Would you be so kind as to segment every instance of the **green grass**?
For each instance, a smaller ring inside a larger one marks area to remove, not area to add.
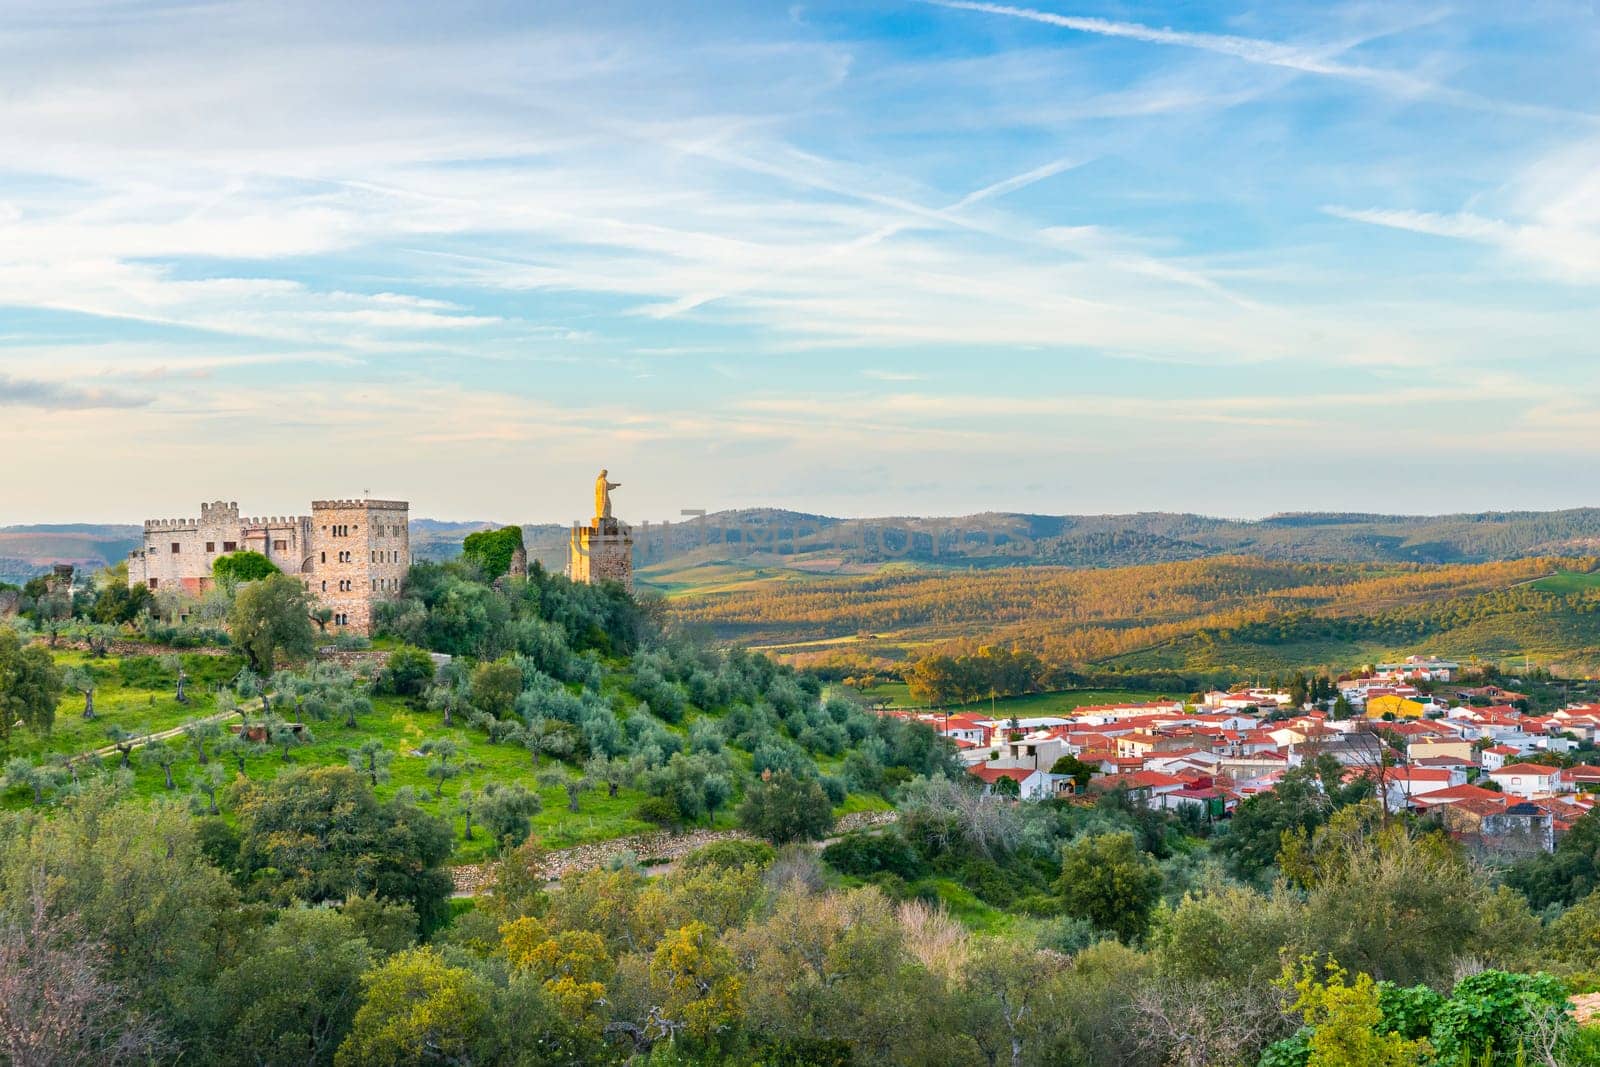
[[[59,667],[87,667],[100,683],[94,698],[96,719],[82,719],[84,699],[78,692],[67,691],[57,708],[55,726],[49,735],[41,737],[23,729],[14,733],[9,746],[0,746],[0,756],[7,758],[20,754],[35,760],[57,753],[75,754],[108,745],[107,729],[114,725],[138,734],[171,729],[190,719],[213,714],[216,710],[213,690],[201,682],[193,679],[186,690],[191,702],[186,706],[178,703],[170,686],[155,688],[123,685],[117,658],[91,659],[85,652],[59,651],[53,655]],[[239,661],[231,657],[220,658],[215,667],[225,673],[236,673]],[[191,657],[186,662],[193,663],[202,657]],[[191,673],[202,673],[191,667]]]
[[[1003,934],[1017,922],[1018,917],[984,902],[964,886],[950,878],[930,877],[914,882],[912,888],[919,891],[930,886],[949,914],[973,932],[984,934]]]
[[[874,794],[849,793],[842,804],[838,805],[833,809],[836,817],[851,813],[867,811],[886,811],[893,810],[893,805],[881,796]]]
[[[904,682],[890,681],[884,681],[865,690],[862,694],[870,699],[888,699],[890,708],[910,706],[913,702],[910,696],[909,688]]]
[[[1565,595],[1584,592],[1600,588],[1600,572],[1584,573],[1569,571],[1558,572],[1530,583],[1530,588],[1539,591]]]
[[[491,743],[482,732],[456,724],[447,728],[437,712],[416,709],[400,698],[378,697],[353,729],[339,720],[306,722],[312,740],[289,750],[287,761],[277,749],[245,760],[245,776],[253,782],[268,781],[294,768],[347,764],[350,754],[368,740],[379,740],[395,757],[376,793],[388,799],[402,789],[410,789],[423,809],[451,822],[457,843],[452,863],[478,862],[492,856],[493,844],[480,826],[468,841],[458,799],[464,789],[478,790],[490,783],[520,783],[540,795],[543,810],[532,818],[534,834],[546,848],[560,849],[658,830],[634,814],[645,793],[624,787],[612,798],[603,786],[580,793],[577,813],[569,811],[566,791],[558,784],[541,788],[531,755],[521,746]],[[82,696],[69,692],[58,708],[55,730],[43,738],[21,729],[0,752],[0,762],[19,754],[35,761],[56,753],[75,755],[107,746],[106,730],[114,725],[140,735],[166,730],[217,711],[213,687],[197,681],[189,685],[190,704],[179,706],[163,673],[146,661],[131,663],[126,673],[140,684],[124,684],[123,662],[115,658],[90,661],[79,651],[59,651],[54,656],[61,667],[89,665],[99,680],[95,721],[81,719]],[[182,750],[172,770],[177,789],[168,792],[162,770],[135,757],[131,765],[133,794],[142,798],[188,798],[200,764],[182,737],[167,742]],[[446,781],[440,796],[438,782],[426,775],[430,759],[418,751],[425,742],[445,737],[459,745],[464,772]],[[878,795],[850,794],[834,814],[891,809],[892,805]],[[0,790],[0,809],[19,810],[32,803],[26,789]],[[190,666],[191,675],[231,674],[238,666],[230,661]],[[698,828],[730,829],[737,825],[732,804]],[[682,735],[702,712],[690,707],[682,723],[666,728]],[[615,697],[623,698],[622,679],[608,676],[601,688]],[[728,750],[736,767],[749,771],[751,757],[747,752]],[[559,764],[546,756],[538,771],[554,771]],[[237,763],[211,756],[233,776]],[[108,767],[120,766],[120,757],[114,753],[104,761]],[[842,761],[823,761],[824,770],[837,770]],[[247,710],[254,716],[260,703],[252,700]],[[223,722],[224,731],[238,719],[231,717]],[[219,792],[225,816],[228,805]]]

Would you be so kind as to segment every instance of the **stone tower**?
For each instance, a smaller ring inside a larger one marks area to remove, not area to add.
[[[312,553],[307,566],[311,591],[320,603],[334,612],[333,628],[371,634],[375,603],[394,598],[400,590],[410,564],[407,502],[365,499],[313,501],[311,520]]]
[[[631,528],[611,514],[610,490],[621,485],[607,481],[608,471],[602,470],[596,481],[596,498],[595,515],[587,526],[574,525],[569,543],[567,577],[576,583],[599,584],[606,581],[618,581],[626,588],[632,589],[633,545]]]

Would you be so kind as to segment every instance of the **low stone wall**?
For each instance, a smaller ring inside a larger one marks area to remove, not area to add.
[[[140,641],[119,638],[108,640],[102,647],[110,656],[163,655],[194,655],[220,657],[236,654],[238,650],[213,646],[205,646],[190,648],[177,648]],[[88,652],[94,650],[87,639],[61,639],[51,646],[47,635],[34,635],[31,641],[57,649],[69,649]]]
[[[743,832],[735,830],[714,831],[702,830],[679,834],[663,832],[641,834],[548,852],[538,870],[546,879],[557,880],[569,872],[603,866],[625,854],[631,854],[641,862],[653,867],[668,868],[702,847],[721,841],[755,839]],[[470,896],[484,891],[493,880],[493,864],[461,865],[452,869],[456,895]],[[894,822],[899,817],[895,811],[852,812],[838,819],[836,831],[840,834]]]
[[[342,650],[330,646],[319,648],[316,653],[319,661],[334,664],[353,671],[363,666],[369,666],[375,669],[382,668],[386,664],[391,651],[370,649],[354,650]],[[451,661],[452,657],[448,654],[436,653],[429,653],[436,670]]]

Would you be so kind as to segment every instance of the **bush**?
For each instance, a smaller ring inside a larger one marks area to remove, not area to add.
[[[379,692],[400,696],[419,696],[435,677],[436,669],[431,656],[424,650],[413,648],[402,648],[391,653],[378,680]]]
[[[728,840],[713,843],[696,850],[682,860],[680,868],[685,871],[694,871],[709,867],[730,870],[748,866],[763,868],[770,866],[776,857],[776,850],[765,842],[742,840]]]
[[[1442,1062],[1477,1062],[1478,1058],[1492,1056],[1493,1065],[1512,1064],[1536,1015],[1567,1012],[1566,990],[1560,981],[1547,974],[1527,975],[1488,970],[1461,980],[1450,995],[1432,1014],[1431,1041]]]
[[[495,530],[480,531],[465,536],[462,547],[463,559],[475,565],[487,579],[491,580],[507,573],[513,556],[517,549],[524,546],[523,532],[520,526],[508,526]]]
[[[821,785],[812,779],[798,777],[786,771],[779,771],[751,786],[739,811],[740,824],[748,831],[777,844],[806,839],[821,839],[832,828],[834,821],[831,804]]]
[[[280,569],[265,556],[254,551],[244,550],[217,557],[212,566],[212,573],[219,582],[226,585],[255,581],[280,573]]]
[[[652,796],[642,800],[634,811],[638,818],[664,828],[675,828],[680,824],[681,816],[678,805],[667,796]]]
[[[859,832],[850,833],[825,848],[822,853],[823,861],[842,873],[868,879],[881,872],[889,872],[909,881],[919,878],[927,871],[921,857],[898,832],[890,831],[878,834]]]
[[[1303,1028],[1292,1036],[1278,1041],[1268,1046],[1263,1052],[1257,1063],[1257,1067],[1306,1067],[1311,1057],[1310,1039],[1312,1032],[1309,1028]]]
[[[1150,857],[1137,849],[1132,834],[1124,832],[1086,836],[1067,845],[1063,851],[1062,872],[1056,886],[1063,899],[1066,913],[1087,919],[1100,928],[1113,932],[1123,941],[1133,941],[1145,932],[1152,911],[1159,898],[1163,880],[1160,870]]]

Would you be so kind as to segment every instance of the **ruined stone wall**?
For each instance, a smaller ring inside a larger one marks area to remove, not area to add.
[[[320,603],[335,612],[334,629],[371,634],[374,604],[397,596],[410,563],[408,522],[409,504],[399,501],[359,500],[313,501],[311,524],[311,559],[308,577],[309,588]]]

